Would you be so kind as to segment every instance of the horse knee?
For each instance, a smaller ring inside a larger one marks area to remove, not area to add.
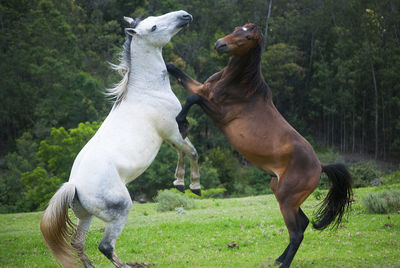
[[[301,225],[302,223],[302,231],[304,232],[308,226],[309,224],[309,219],[305,216],[303,219]]]
[[[127,198],[122,198],[120,199],[112,200],[108,200],[106,203],[106,207],[108,214],[113,215],[127,215],[132,205],[132,200]]]
[[[188,154],[189,157],[193,160],[197,161],[198,159],[198,155],[197,150],[193,148],[193,151]]]

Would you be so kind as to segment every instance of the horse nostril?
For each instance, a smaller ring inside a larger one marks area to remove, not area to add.
[[[192,20],[192,16],[188,14],[184,15],[182,15],[182,18],[185,20]]]
[[[216,42],[214,48],[215,49],[220,49],[227,46],[228,45],[224,42]]]

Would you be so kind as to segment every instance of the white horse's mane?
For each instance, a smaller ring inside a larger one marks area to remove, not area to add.
[[[131,53],[130,48],[132,40],[132,36],[126,33],[126,39],[123,45],[123,49],[120,54],[119,58],[120,62],[118,65],[111,63],[109,63],[112,69],[116,70],[119,74],[123,77],[121,81],[115,84],[113,88],[106,88],[106,95],[111,98],[115,102],[115,106],[118,106],[121,102],[126,96],[127,92],[129,76],[131,65]],[[124,17],[125,20],[129,22],[131,28],[135,28],[139,23],[140,19],[134,20],[130,18]]]

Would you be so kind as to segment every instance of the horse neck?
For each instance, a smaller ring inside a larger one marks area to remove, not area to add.
[[[168,72],[167,74],[165,63],[162,56],[162,47],[145,47],[139,44],[132,44],[131,49],[131,64],[128,85],[128,97],[133,94],[135,95],[143,93],[144,94],[148,94],[154,91],[170,90],[170,84],[168,78]]]
[[[217,102],[222,101],[228,101],[241,102],[243,99],[251,96],[257,92],[265,94],[268,98],[271,94],[269,89],[263,78],[261,71],[261,47],[256,47],[248,52],[247,54],[240,56],[234,55],[225,68],[222,80],[218,82],[217,90],[214,94]]]
[[[226,76],[227,82],[233,82],[237,83],[238,81],[242,82],[244,79],[246,83],[247,82],[252,82],[254,78],[261,77],[261,50],[256,47],[248,52],[247,54],[240,56],[234,55],[229,62],[226,68]]]

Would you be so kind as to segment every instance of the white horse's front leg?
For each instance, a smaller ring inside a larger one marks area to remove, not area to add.
[[[184,193],[185,192],[184,181],[185,168],[184,167],[184,154],[181,150],[177,150],[178,156],[178,160],[176,169],[175,173],[175,177],[176,179],[173,183],[173,184],[175,187],[175,188]]]
[[[188,145],[191,151],[192,152],[186,155],[188,155],[190,159],[191,169],[191,177],[190,175],[191,182],[190,186],[189,186],[192,192],[200,196],[201,194],[200,176],[198,162],[198,156],[197,152],[195,148],[191,143],[188,137],[187,138],[186,136],[185,141]]]
[[[191,173],[190,180],[191,178],[191,183],[189,187],[192,192],[198,195],[201,195],[200,176],[198,164],[198,155],[196,150],[188,138],[182,139],[181,135],[177,131],[177,135],[166,140],[170,143],[178,150],[178,163],[177,170],[176,174],[178,173],[179,165],[179,161],[180,151],[184,155],[188,156],[190,160],[191,169]],[[182,184],[184,172],[182,175],[182,180],[179,179],[177,175],[176,175],[177,179],[174,183],[175,187],[176,186],[175,182]],[[183,167],[183,156],[182,158],[182,169]]]

